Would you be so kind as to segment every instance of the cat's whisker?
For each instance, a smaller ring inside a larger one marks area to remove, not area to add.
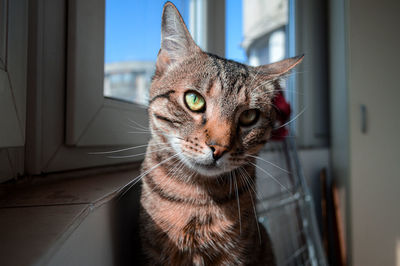
[[[106,154],[117,153],[126,151],[140,148],[147,147],[155,146],[166,145],[165,143],[160,142],[156,142],[154,143],[150,143],[142,145],[134,146],[120,149],[107,151],[95,152],[89,152],[86,154],[91,155],[101,155]]]
[[[140,148],[149,146],[151,144],[144,144],[146,145],[142,145],[130,147],[121,149],[108,151],[100,152],[90,152],[87,154],[94,155],[101,155],[106,154],[117,153],[126,151]]]
[[[145,132],[149,132],[150,134],[151,130],[149,129],[145,129],[138,127],[133,126],[131,125],[127,125],[129,128],[140,131]]]
[[[229,180],[230,184],[230,187],[229,196],[233,195],[232,194],[232,188],[233,184],[232,180],[233,178],[231,172],[229,172],[230,176]]]
[[[189,182],[196,173],[195,171],[191,171],[193,172],[189,175],[191,176],[185,175],[186,179],[185,177],[185,182]],[[182,169],[183,168],[187,166],[187,162],[189,161],[188,159],[184,159],[183,161],[183,165]]]
[[[196,173],[195,171],[191,171],[193,172],[189,175],[191,176],[186,176],[186,177],[185,181],[188,182],[191,180]]]
[[[285,74],[287,75],[283,75],[279,78],[282,80],[288,79],[290,77],[297,74],[302,74],[307,72],[303,72],[293,71],[292,72]],[[275,81],[273,78],[272,80],[268,80],[262,83],[254,88],[252,89],[258,89],[260,87],[273,84]],[[281,90],[274,90],[274,92],[279,91],[288,90],[285,88]],[[255,77],[257,77],[258,73],[258,71],[256,75]],[[294,91],[293,89],[292,91]],[[254,81],[254,78],[253,79]]]
[[[254,188],[251,185],[248,181],[246,176],[241,172],[241,168],[238,168],[238,172],[241,178],[241,180],[245,182],[249,193],[253,209],[254,216],[255,218],[255,222],[257,227],[260,244],[262,243],[261,236],[261,232],[259,227],[258,218],[254,201],[252,196],[252,192],[249,190],[251,189],[255,192]]]
[[[169,168],[167,172],[167,176],[171,176],[176,172],[177,166],[177,165],[173,165],[175,166],[173,168]],[[181,161],[178,162],[178,167],[181,163],[181,162]]]
[[[255,188],[256,186],[256,185],[250,177],[247,172],[243,167],[238,167],[240,168],[236,168],[242,173],[245,174],[246,178],[245,181],[247,181],[249,183],[250,187],[253,191],[258,199],[261,201],[262,201],[262,199],[258,194]],[[245,172],[242,172],[243,171]]]
[[[259,68],[251,81],[249,87],[251,88],[254,82],[258,76],[258,75],[260,72],[261,68]]]
[[[238,186],[236,178],[236,175],[234,171],[233,172],[234,178],[234,182],[236,194],[238,210],[239,222],[240,236],[242,233],[242,228],[241,217],[240,202],[238,190]]]
[[[149,132],[141,131],[129,131],[126,133],[131,134],[149,134]]]
[[[252,184],[252,187],[257,199],[258,199],[261,204],[265,209],[266,207],[263,201],[263,198],[265,198],[265,196],[262,191],[258,192],[256,189],[256,184],[254,180],[252,179],[248,173],[245,168],[241,167],[238,169],[242,169],[244,174],[247,176],[247,179],[250,184]],[[260,192],[261,194],[261,195],[259,194]]]
[[[272,180],[278,184],[288,192],[292,195],[294,195],[292,191],[290,190],[277,179],[271,174],[264,169],[255,164],[251,162],[249,162],[249,163],[257,168],[269,176]]]
[[[280,110],[275,104],[271,103],[270,104],[275,110],[279,112]]]
[[[186,141],[187,142],[185,139],[179,136],[177,136],[166,133],[160,131],[165,137],[176,138],[180,140]]]
[[[292,89],[283,88],[283,89],[278,90],[274,90],[274,92],[292,92],[298,95],[304,95],[304,93],[302,93],[296,90]]]
[[[279,78],[281,81],[285,81],[291,77],[297,75],[308,73],[308,71],[302,71],[292,70],[288,72],[287,73],[280,76]]]
[[[186,166],[186,162],[189,160],[184,157],[180,157],[179,160],[179,164],[177,165],[173,168],[168,171],[168,173],[172,176],[176,175],[178,173]],[[187,176],[185,176],[186,178],[187,180]],[[180,176],[181,178],[183,177],[181,176]],[[173,172],[170,171],[172,170]],[[183,179],[185,180],[184,177]]]
[[[138,122],[128,118],[128,121],[143,129],[149,129],[149,127],[147,127],[139,123]]]
[[[245,154],[245,156],[253,158],[258,159],[275,167],[288,174],[290,174],[290,172],[275,164],[271,162],[266,160],[259,156],[249,155],[251,154]]]
[[[169,147],[166,147],[156,150],[148,152],[141,153],[128,155],[114,156],[107,156],[107,158],[115,159],[130,158],[131,158],[147,154],[151,154],[157,152],[169,149],[172,149]]]
[[[164,135],[164,136],[177,138],[183,140],[184,140],[183,138],[176,136],[168,134],[167,134],[164,132],[160,130],[154,130],[154,133],[160,133]],[[149,134],[152,132],[144,131],[129,131],[126,133],[131,134]]]
[[[296,120],[297,118],[305,112],[306,108],[302,108],[304,109],[301,111],[295,116],[290,120],[283,124],[278,127],[274,128],[274,130],[281,128]]]
[[[172,168],[168,169],[167,175],[163,177],[168,178],[168,180],[166,184],[166,186],[169,186],[171,183],[173,179],[171,178],[169,178],[169,177],[174,175],[176,171],[177,167]],[[182,164],[182,160],[181,162],[180,160],[178,166]],[[152,192],[154,192],[154,189],[156,188],[151,188]],[[170,172],[173,171],[174,171],[174,174]]]
[[[158,163],[135,178],[127,184],[125,185],[121,188],[118,190],[123,193],[119,196],[121,197],[125,195],[127,191],[140,181],[141,179],[152,171],[156,168],[160,166],[166,162],[178,156],[179,156],[180,153],[176,153],[176,154],[171,156],[166,159],[165,159],[159,163]]]
[[[154,132],[159,132],[163,133],[164,131],[156,129],[151,130],[150,128],[143,128],[137,127],[130,125],[126,125],[129,127],[133,129],[141,132],[145,132],[149,133]]]
[[[272,85],[274,81],[275,80],[268,80],[264,82],[257,86],[252,89],[253,90],[255,90],[261,87],[267,86],[268,85]]]
[[[179,160],[179,161],[178,165],[175,165],[174,168],[173,168],[168,171],[169,175],[174,176],[181,170],[184,165],[184,164],[183,160]],[[172,173],[171,171],[172,169]]]
[[[308,71],[303,71],[293,70],[289,72],[286,74],[282,76],[285,78],[286,78],[296,75],[300,75],[305,74],[310,72]]]

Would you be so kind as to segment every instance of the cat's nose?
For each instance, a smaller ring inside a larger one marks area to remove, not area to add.
[[[215,161],[216,161],[223,156],[223,155],[227,150],[228,149],[222,146],[216,145],[209,145],[209,146],[212,151],[212,155]]]

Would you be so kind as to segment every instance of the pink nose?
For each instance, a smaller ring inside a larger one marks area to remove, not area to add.
[[[212,151],[213,152],[213,156],[214,160],[217,160],[223,156],[223,155],[227,150],[227,148],[219,145],[208,145]]]

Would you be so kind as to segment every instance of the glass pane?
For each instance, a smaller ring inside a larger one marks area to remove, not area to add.
[[[153,0],[149,1],[137,0],[130,1],[116,0],[106,0],[105,39],[104,96],[135,103],[143,104],[147,104],[148,100],[148,92],[158,52],[160,47],[161,21],[162,10],[165,0]],[[185,21],[188,22],[189,6],[189,0],[175,0],[174,3],[181,13]]]
[[[294,41],[295,37],[294,28],[294,9],[293,0],[232,0],[226,2],[226,57],[241,62],[254,66],[262,65],[278,61],[294,55]],[[297,94],[294,87],[294,76],[291,75],[282,82],[285,97],[291,104],[293,112],[296,113],[297,109]],[[296,120],[289,125],[293,133],[296,126]]]
[[[226,34],[226,54],[227,58],[246,63],[255,66],[278,61],[288,56],[288,43],[289,9],[289,0],[263,0],[241,1],[226,1],[226,23],[227,27]]]

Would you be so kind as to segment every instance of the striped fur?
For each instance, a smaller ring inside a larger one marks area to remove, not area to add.
[[[245,155],[255,155],[269,139],[276,111],[272,105],[275,90],[280,89],[278,79],[298,63],[302,58],[292,58],[271,65],[259,67],[251,67],[204,52],[193,42],[179,13],[169,1],[164,7],[162,23],[162,42],[150,91],[149,113],[152,135],[142,167],[144,174],[141,199],[141,235],[143,246],[149,265],[274,265],[274,257],[268,235],[255,218],[255,178],[254,159]],[[184,102],[184,96],[186,91],[197,91],[206,101],[205,112],[191,112]],[[240,126],[238,121],[241,113],[249,109],[257,109],[260,113],[258,121],[249,127]],[[222,157],[218,159],[212,155],[221,150]]]

